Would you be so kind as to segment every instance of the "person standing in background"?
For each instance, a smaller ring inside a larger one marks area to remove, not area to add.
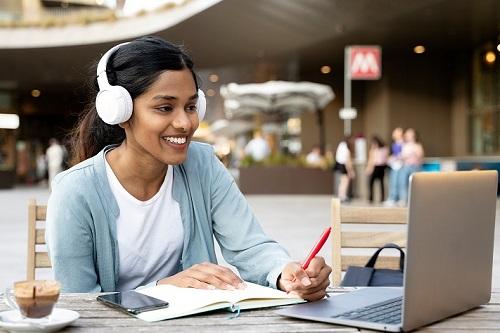
[[[43,152],[43,148],[39,148],[38,151],[36,159],[36,181],[40,184],[45,184],[46,182],[47,170],[47,162],[45,154]]]
[[[309,153],[307,154],[306,159],[306,165],[310,167],[319,168],[326,168],[327,166],[327,162],[323,155],[322,155],[320,146],[318,145],[314,145]]]
[[[398,182],[400,199],[399,204],[401,206],[406,206],[408,197],[409,178],[412,174],[420,169],[423,162],[424,150],[418,139],[418,133],[412,128],[407,128],[404,133],[404,143],[401,155],[403,166],[401,169]]]
[[[389,191],[388,200],[384,202],[384,206],[395,206],[400,199],[400,192],[399,194],[400,187],[398,183],[400,178],[401,169],[403,165],[401,154],[404,143],[403,134],[403,130],[401,127],[397,127],[393,130],[392,135],[391,154],[388,161],[388,164],[390,168],[389,181]]]
[[[29,171],[30,171],[29,162],[29,152],[26,141],[18,141],[16,145],[16,154],[17,158],[16,169],[16,174],[18,182],[26,183],[30,182]]]
[[[63,171],[63,163],[64,159],[65,151],[62,145],[60,145],[58,140],[52,137],[49,141],[49,146],[46,152],[46,157],[48,168],[48,176],[49,186],[51,186],[52,181],[57,174]]]
[[[374,135],[371,140],[370,145],[368,156],[368,160],[366,169],[366,173],[369,177],[369,200],[371,204],[373,202],[373,198],[374,186],[375,180],[379,180],[380,184],[381,199],[379,200],[383,201],[385,197],[384,183],[385,173],[389,156],[389,152],[387,148],[384,143],[378,136]]]
[[[336,151],[335,158],[335,164],[334,168],[340,175],[338,186],[338,196],[341,202],[346,202],[349,200],[348,196],[348,192],[350,180],[354,178],[355,174],[353,166],[352,158],[351,137],[347,136],[339,143]]]
[[[254,137],[248,143],[245,148],[245,154],[251,156],[253,160],[258,162],[262,161],[267,157],[268,157],[271,151],[268,143],[262,136],[261,132],[257,130],[254,134]]]

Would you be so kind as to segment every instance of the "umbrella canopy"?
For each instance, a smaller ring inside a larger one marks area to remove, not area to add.
[[[221,95],[225,101],[224,103],[227,117],[232,118],[242,117],[259,113],[281,113],[293,116],[299,115],[304,112],[313,112],[325,108],[327,104],[333,100],[335,96],[330,86],[316,83],[308,82],[268,81],[268,82],[257,84],[241,84],[231,83],[220,88]]]
[[[254,122],[243,120],[233,120],[230,122],[225,119],[220,119],[212,123],[210,127],[211,132],[215,135],[219,135],[229,137],[233,137],[246,132],[253,130],[255,126]]]

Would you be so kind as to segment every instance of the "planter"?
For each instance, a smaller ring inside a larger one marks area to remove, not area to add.
[[[0,170],[0,189],[4,189],[11,188],[15,185],[16,177],[15,170]]]
[[[333,194],[333,175],[330,171],[310,168],[282,166],[268,167],[256,166],[239,168],[239,186],[242,192],[246,194]]]

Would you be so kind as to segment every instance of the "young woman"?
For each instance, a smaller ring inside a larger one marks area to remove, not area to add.
[[[381,195],[380,200],[383,201],[385,197],[384,180],[385,176],[385,172],[389,156],[389,151],[382,140],[375,134],[371,139],[366,170],[365,169],[366,173],[369,177],[369,202],[373,204],[374,196],[374,184],[377,179],[380,184],[380,191]]]
[[[210,146],[190,141],[204,111],[204,96],[199,88],[191,58],[176,46],[156,37],[145,37],[117,46],[106,53],[97,66],[97,87],[99,91],[95,104],[86,111],[74,132],[73,150],[78,164],[55,177],[47,211],[47,239],[54,272],[66,292],[90,292],[127,290],[150,284],[170,284],[182,287],[231,289],[244,287],[243,281],[229,269],[218,265],[214,249],[214,236],[220,245],[224,258],[238,269],[242,279],[295,293],[310,301],[324,297],[331,270],[322,257],[316,257],[305,272],[297,262],[292,262],[284,249],[264,234],[232,177],[218,160]]]
[[[407,128],[404,133],[404,144],[401,153],[403,164],[399,177],[400,177],[398,181],[400,197],[400,206],[406,206],[408,198],[409,180],[411,175],[416,172],[419,171],[422,165],[424,156],[424,150],[422,144],[419,142],[418,135],[415,129],[411,128]]]
[[[388,160],[388,164],[390,168],[389,179],[389,191],[388,200],[384,202],[384,205],[390,207],[396,206],[401,198],[399,179],[400,179],[402,172],[403,161],[401,155],[402,150],[404,145],[403,128],[397,126],[392,133],[392,143],[390,147],[391,150],[390,155]]]
[[[340,178],[338,184],[338,196],[341,202],[346,202],[349,200],[348,193],[350,181],[354,178],[355,174],[352,159],[352,151],[353,151],[351,142],[352,138],[349,136],[347,136],[338,144],[335,156],[335,161],[334,170],[336,170]]]

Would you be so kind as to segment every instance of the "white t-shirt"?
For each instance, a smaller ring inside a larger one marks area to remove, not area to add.
[[[249,141],[246,147],[245,148],[245,152],[250,155],[251,155],[254,160],[257,161],[261,161],[265,159],[270,153],[270,149],[266,140],[262,138],[258,137]]]
[[[316,152],[309,152],[306,157],[306,161],[308,165],[317,165],[321,163],[322,162],[322,158],[321,155]]]
[[[61,169],[58,171],[62,171],[62,165],[64,157],[64,150],[61,145],[57,144],[53,144],[48,147],[46,151],[46,155],[48,166],[49,168],[54,169]]]
[[[169,165],[164,181],[159,190],[152,198],[146,201],[141,201],[132,196],[120,183],[106,160],[106,167],[107,177],[113,194],[119,206],[120,214],[117,220],[117,235],[119,259],[119,276],[117,289],[121,291],[134,289],[139,286],[164,278],[178,272],[182,253],[184,232],[180,212],[179,204],[172,198],[173,168]]]
[[[335,159],[337,163],[345,165],[350,158],[351,154],[346,142],[345,141],[341,141],[338,146],[336,152]]]

